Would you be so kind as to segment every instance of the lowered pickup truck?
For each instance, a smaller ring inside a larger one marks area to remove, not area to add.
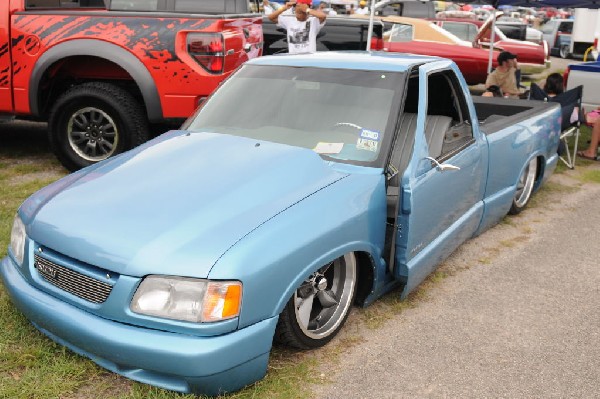
[[[212,95],[180,131],[171,131],[135,149],[72,174],[35,193],[21,205],[14,221],[8,254],[0,265],[0,274],[13,303],[44,334],[110,370],[136,380],[174,390],[217,394],[238,389],[265,376],[273,339],[302,349],[324,346],[340,331],[354,303],[364,307],[394,288],[403,299],[462,243],[500,221],[508,213],[519,213],[557,164],[560,110],[558,104],[504,99],[473,99],[455,63],[441,58],[372,52],[323,52],[309,55],[261,57],[247,62]],[[151,174],[152,184],[139,184]]]

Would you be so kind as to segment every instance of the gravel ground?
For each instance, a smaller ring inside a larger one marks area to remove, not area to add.
[[[551,182],[571,186],[572,190],[552,190],[535,206],[499,225],[459,248],[441,268],[450,276],[428,285],[425,299],[399,314],[392,314],[382,328],[368,330],[354,317],[347,329],[356,343],[331,360],[322,362],[321,375],[331,382],[314,386],[315,398],[485,398],[600,398],[600,271],[596,246],[600,221],[600,184],[583,184],[574,178],[581,169],[552,176]],[[587,167],[600,169],[600,163]]]

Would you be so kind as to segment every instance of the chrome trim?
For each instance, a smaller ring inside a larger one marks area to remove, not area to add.
[[[105,302],[112,290],[112,286],[108,284],[59,265],[36,254],[34,262],[34,266],[42,278],[49,283],[71,294],[88,301],[99,304]]]

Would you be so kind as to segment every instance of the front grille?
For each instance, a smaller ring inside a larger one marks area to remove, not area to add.
[[[38,272],[46,281],[55,286],[76,296],[91,302],[98,303],[102,303],[108,298],[113,286],[59,265],[52,262],[35,254],[35,261],[34,265]]]

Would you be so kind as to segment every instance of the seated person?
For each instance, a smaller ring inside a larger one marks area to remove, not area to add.
[[[497,58],[498,65],[495,70],[488,75],[485,85],[488,88],[493,85],[500,87],[504,95],[513,98],[519,98],[521,93],[517,85],[516,72],[518,68],[517,60],[515,55],[507,51],[502,51]]]
[[[545,84],[543,88],[544,92],[550,97],[554,97],[564,92],[564,87],[563,78],[561,74],[557,73],[553,73],[548,75],[546,79]]]

